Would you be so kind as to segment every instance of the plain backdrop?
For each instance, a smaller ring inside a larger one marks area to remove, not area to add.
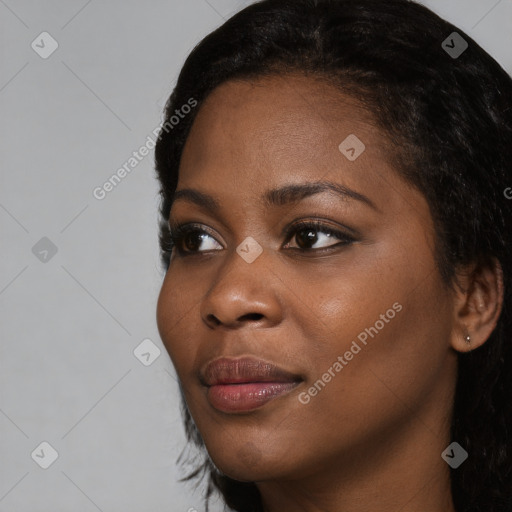
[[[162,120],[162,109],[186,57],[195,44],[237,10],[249,3],[232,0],[0,0],[0,249],[0,512],[175,512],[204,509],[200,491],[177,481],[181,474],[175,462],[185,443],[179,412],[179,395],[174,371],[158,334],[155,317],[156,303],[163,276],[158,254],[158,185],[154,176],[152,152],[144,158],[100,200],[92,192],[103,185],[145,142]],[[423,3],[464,30],[496,58],[507,71],[512,73],[512,0],[430,0]]]

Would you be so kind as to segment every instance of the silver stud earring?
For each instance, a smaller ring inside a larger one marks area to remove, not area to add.
[[[469,334],[466,334],[464,338],[465,342],[469,345],[471,341],[471,338]]]

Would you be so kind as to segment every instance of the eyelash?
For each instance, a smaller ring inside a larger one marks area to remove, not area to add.
[[[330,246],[317,249],[310,249],[297,247],[289,248],[302,253],[325,251],[338,247],[348,245],[356,241],[355,238],[341,231],[334,229],[319,221],[301,221],[294,224],[288,228],[285,234],[286,243],[292,240],[294,234],[304,230],[309,230],[321,232],[332,236],[342,241],[341,242]],[[197,224],[171,224],[171,230],[166,230],[162,242],[162,249],[165,253],[170,254],[175,246],[179,256],[187,256],[200,255],[209,251],[188,251],[182,249],[181,244],[186,236],[192,234],[205,234],[215,239],[209,231],[199,228]]]

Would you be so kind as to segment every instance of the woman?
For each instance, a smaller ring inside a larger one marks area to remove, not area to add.
[[[248,6],[207,37],[189,55],[166,107],[166,118],[154,152],[162,200],[160,241],[166,274],[157,305],[157,326],[179,377],[187,437],[203,450],[204,461],[189,477],[209,475],[208,497],[215,489],[235,511],[363,511],[482,512],[511,510],[512,426],[511,278],[512,204],[509,193],[512,182],[512,80],[497,63],[466,34],[419,4],[405,0],[267,0]]]

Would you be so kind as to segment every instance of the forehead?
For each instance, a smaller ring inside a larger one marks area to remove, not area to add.
[[[376,128],[371,114],[364,110],[354,99],[339,88],[318,79],[301,75],[285,75],[246,80],[229,81],[216,88],[207,98],[200,108],[191,130],[183,151],[179,174],[180,182],[203,182],[214,176],[217,183],[225,178],[240,181],[244,178],[261,181],[292,172],[298,177],[316,174],[316,178],[337,167],[357,169],[372,159],[383,162],[387,157],[385,136]],[[354,162],[349,162],[340,151],[339,146],[350,135],[356,135],[366,146],[364,154]]]

